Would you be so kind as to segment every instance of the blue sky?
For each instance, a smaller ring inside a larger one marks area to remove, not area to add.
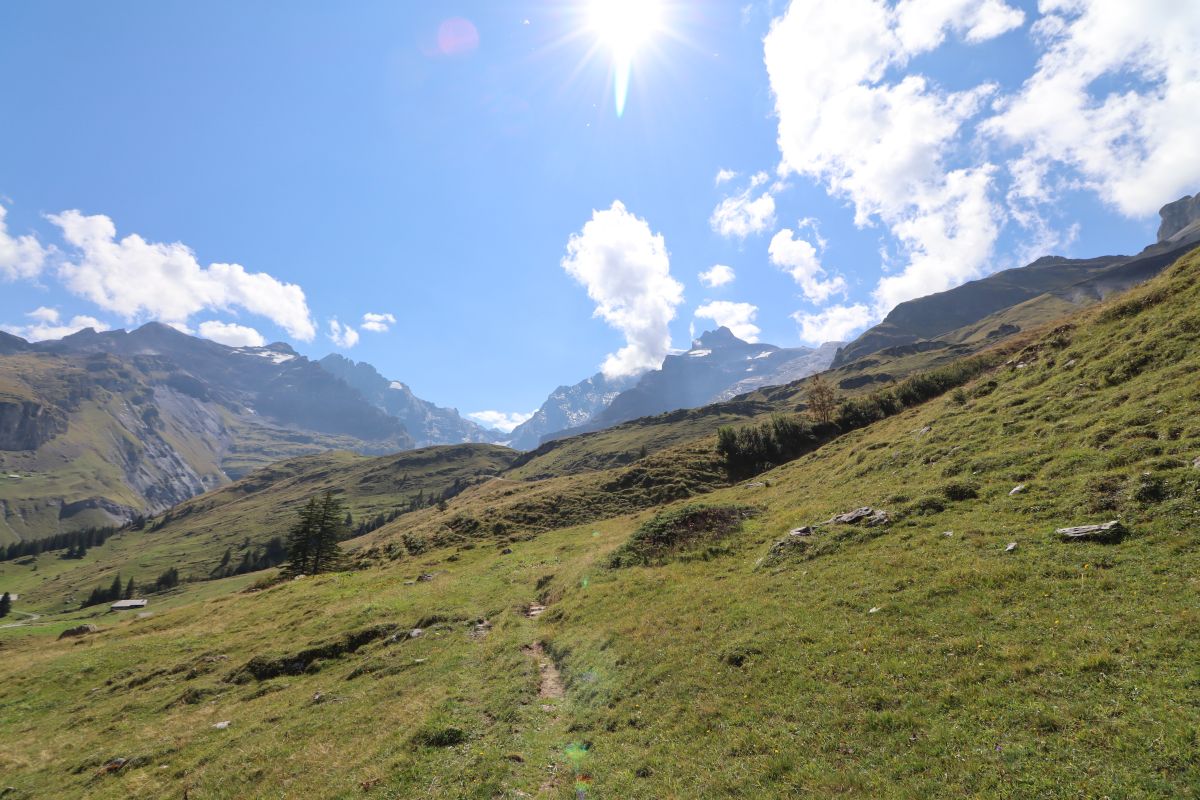
[[[1161,20],[1109,23],[1124,12],[1114,0],[1043,0],[1043,6],[998,0],[797,0],[793,3],[662,2],[659,21],[634,53],[628,105],[618,118],[612,89],[613,42],[598,35],[589,2],[290,3],[286,15],[264,3],[9,3],[0,8],[0,70],[7,77],[0,130],[0,193],[6,213],[0,247],[0,324],[21,334],[44,335],[87,322],[125,328],[155,317],[227,341],[282,340],[316,358],[336,349],[412,386],[419,395],[463,411],[532,412],[553,388],[596,372],[642,369],[718,320],[779,346],[855,334],[897,302],[1050,252],[1078,255],[1136,251],[1153,240],[1158,205],[1200,189],[1200,155],[1179,143],[1194,126],[1195,67],[1170,70],[1146,55],[1151,41],[1167,60],[1196,56],[1200,15],[1189,1],[1155,0]],[[710,287],[698,277],[718,264],[735,279]]]

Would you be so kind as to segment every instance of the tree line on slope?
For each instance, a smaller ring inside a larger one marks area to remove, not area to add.
[[[876,390],[865,396],[838,399],[835,391],[818,375],[811,379],[806,387],[807,417],[796,415],[777,415],[765,422],[739,427],[726,426],[719,429],[717,449],[731,480],[739,480],[751,477],[799,458],[844,433],[864,427],[960,387],[994,366],[1003,357],[997,353],[987,353],[968,358],[910,377],[896,385]]]

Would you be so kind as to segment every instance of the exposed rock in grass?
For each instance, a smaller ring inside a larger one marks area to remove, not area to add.
[[[59,640],[66,638],[76,637],[98,632],[100,629],[96,626],[92,624],[85,624],[64,630],[58,637]]]
[[[1103,541],[1115,541],[1124,536],[1126,530],[1120,521],[1114,520],[1107,523],[1063,528],[1056,530],[1056,534],[1066,541],[1084,540]]]
[[[1022,493],[1027,489],[1026,485],[1020,484],[1011,489],[1008,495],[1013,496]]]
[[[827,520],[825,524],[843,524],[854,525],[861,524],[867,527],[890,524],[891,519],[887,512],[869,507],[862,507],[852,511],[837,515]]]
[[[114,757],[102,765],[97,771],[97,775],[105,775],[121,771],[129,762],[125,757]]]
[[[812,536],[816,531],[814,526],[802,526],[797,528],[790,530],[788,535],[793,537],[798,536]]]
[[[256,656],[226,678],[228,682],[240,684],[253,680],[261,681],[284,675],[298,675],[320,669],[319,662],[339,658],[346,654],[355,652],[365,645],[395,632],[396,625],[379,625],[350,633],[336,640],[303,650],[298,653],[276,657]]]
[[[740,529],[743,521],[755,515],[758,510],[744,506],[719,506],[693,505],[660,513],[643,524],[610,558],[610,567],[617,568],[639,565],[658,565],[691,551],[713,552],[713,546]]]
[[[1018,542],[1011,542],[1005,547],[1005,552],[1012,552],[1016,550],[1018,546]]]

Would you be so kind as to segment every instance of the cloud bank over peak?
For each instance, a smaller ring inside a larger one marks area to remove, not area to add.
[[[737,337],[747,342],[756,343],[762,330],[754,323],[759,309],[755,305],[743,302],[713,301],[698,307],[693,315],[698,319],[709,319],[718,327],[727,327]]]
[[[192,250],[182,243],[153,243],[134,233],[117,240],[115,223],[105,215],[85,215],[74,209],[47,218],[61,230],[65,240],[74,250],[59,266],[59,276],[70,291],[127,320],[152,319],[184,325],[191,316],[204,311],[243,310],[269,319],[300,341],[311,341],[317,333],[303,291],[298,285],[285,283],[265,273],[251,273],[239,264],[214,263],[202,267]]]
[[[198,327],[199,335],[212,341],[232,347],[260,347],[266,344],[265,338],[254,328],[233,323],[212,320],[202,322]]]
[[[26,314],[33,322],[23,325],[1,325],[1,329],[32,342],[60,339],[88,328],[100,332],[111,330],[108,325],[95,317],[84,315],[76,315],[68,320],[63,320],[58,309],[44,306]]]
[[[609,209],[596,210],[580,232],[570,236],[561,266],[572,277],[586,288],[588,295],[596,304],[594,315],[624,335],[626,345],[606,358],[601,368],[608,378],[627,376],[658,367],[670,349],[669,325],[683,299],[683,286],[671,276],[669,255],[662,235],[653,233],[648,223],[627,210],[623,203],[615,200]]]
[[[36,278],[41,273],[48,251],[31,235],[13,236],[8,232],[6,220],[7,208],[0,202],[0,280],[10,281]]]
[[[505,412],[490,410],[481,411],[468,413],[466,416],[487,427],[506,433],[512,432],[516,427],[532,418],[535,413]]]

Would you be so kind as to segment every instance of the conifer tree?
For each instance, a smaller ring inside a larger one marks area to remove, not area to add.
[[[113,577],[114,578],[107,595],[108,599],[113,601],[121,599],[122,591],[122,583],[119,574]]]
[[[283,569],[285,575],[292,576],[311,573],[316,535],[318,529],[320,509],[316,498],[312,498],[297,514],[297,518],[288,532],[286,542],[288,559]]]
[[[135,580],[131,577],[126,585],[123,595],[124,599],[131,599],[135,592]]]
[[[10,613],[12,601],[9,592],[5,591],[0,598],[0,617],[6,616]]]
[[[340,541],[346,537],[347,529],[344,521],[346,513],[344,502],[327,491],[320,503],[320,516],[314,550],[313,565],[313,573],[335,571],[344,567],[344,558],[339,545]]]

